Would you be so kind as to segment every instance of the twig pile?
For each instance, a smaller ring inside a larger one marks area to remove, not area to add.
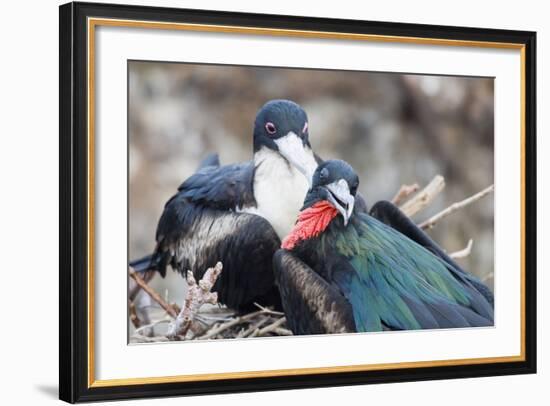
[[[211,291],[223,268],[219,261],[215,267],[208,269],[201,280],[197,282],[191,271],[187,272],[186,280],[188,287],[188,292],[180,310],[177,304],[169,304],[147,284],[152,275],[147,273],[144,279],[130,267],[129,275],[136,283],[129,297],[129,318],[135,328],[130,340],[134,343],[143,343],[171,341],[263,337],[293,335],[286,325],[286,320],[283,313],[255,304],[258,310],[242,315],[237,315],[226,309],[212,306],[217,304],[217,293]],[[436,197],[445,188],[445,180],[440,174],[421,190],[418,184],[402,185],[391,201],[411,218],[430,205]],[[452,213],[462,209],[494,191],[494,186],[492,185],[466,199],[455,203],[418,225],[421,229],[430,230],[440,221]],[[135,300],[141,288],[164,312],[162,317],[154,321],[149,321],[148,313],[138,306]],[[474,240],[470,239],[464,249],[448,254],[452,258],[465,258],[471,253]],[[163,334],[156,334],[156,327],[167,323],[168,327]],[[146,314],[141,319],[138,314]],[[208,304],[208,309],[203,308]]]
[[[260,309],[251,313],[239,316],[231,314],[220,317],[214,312],[197,310],[193,317],[193,321],[189,323],[179,323],[179,326],[186,326],[186,328],[176,332],[179,320],[165,317],[150,324],[137,328],[131,338],[131,343],[146,343],[191,340],[198,340],[262,337],[293,335],[291,331],[285,327],[286,320],[284,314],[255,304]],[[152,328],[165,323],[169,325],[166,333],[150,336],[143,334]]]

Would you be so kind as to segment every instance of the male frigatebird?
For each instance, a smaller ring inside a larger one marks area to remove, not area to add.
[[[280,302],[279,294],[274,283],[272,264],[273,255],[280,245],[281,239],[291,230],[310,184],[312,174],[317,166],[317,161],[309,143],[308,119],[304,110],[296,103],[286,100],[273,100],[265,104],[258,112],[253,126],[253,159],[247,162],[220,166],[217,156],[207,159],[196,173],[183,182],[174,196],[166,204],[157,226],[156,247],[153,254],[130,264],[138,271],[156,270],[164,277],[168,265],[181,273],[192,270],[196,278],[201,278],[205,270],[220,260],[223,264],[223,270],[213,290],[218,292],[219,302],[232,308],[244,310],[254,303],[277,306]]]
[[[288,324],[294,334],[311,334],[487,326],[493,325],[493,306],[482,291],[483,283],[432,251],[393,228],[354,207],[359,180],[352,167],[343,161],[331,160],[320,164],[314,174],[311,188],[308,192],[297,222],[290,234],[283,240],[282,247],[274,256],[274,270]],[[436,245],[432,241],[426,241],[428,246]]]

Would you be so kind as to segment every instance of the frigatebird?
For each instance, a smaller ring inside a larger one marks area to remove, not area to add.
[[[266,103],[258,112],[253,126],[253,159],[247,162],[220,166],[217,156],[208,157],[195,173],[182,183],[177,192],[166,204],[157,226],[156,237],[156,247],[153,254],[129,263],[137,271],[157,270],[164,278],[168,266],[181,273],[191,270],[196,278],[201,278],[206,269],[220,260],[223,264],[223,270],[212,291],[218,292],[218,301],[234,309],[243,310],[250,309],[255,301],[264,306],[280,307],[280,297],[274,282],[271,258],[280,245],[281,239],[291,230],[310,184],[311,177],[318,163],[310,145],[307,113],[297,104],[288,100],[273,100]]]
[[[316,170],[295,227],[282,243],[282,247],[274,256],[274,272],[288,324],[294,334],[313,334],[489,326],[493,324],[493,306],[481,290],[482,282],[409,237],[372,216],[354,208],[359,179],[351,166],[344,161],[332,160],[320,164]],[[429,240],[427,245],[437,245]]]

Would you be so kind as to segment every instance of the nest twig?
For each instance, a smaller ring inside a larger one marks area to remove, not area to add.
[[[129,267],[129,275],[146,293],[164,309],[168,314],[174,318],[176,318],[178,314],[176,310],[170,304],[166,303],[158,293],[154,290],[140,277],[138,273],[136,273],[132,267]]]
[[[177,336],[185,336],[190,329],[193,330],[193,324],[200,308],[205,304],[217,304],[217,293],[211,291],[219,275],[221,274],[223,267],[221,262],[217,262],[215,267],[207,269],[202,279],[197,283],[191,271],[187,271],[187,279],[188,291],[182,308],[175,320],[171,325],[169,329],[168,336],[172,337]]]
[[[423,229],[429,229],[435,226],[436,223],[454,212],[467,206],[480,199],[486,195],[494,191],[494,185],[490,185],[490,186],[479,192],[459,202],[456,202],[427,220],[418,225]]]
[[[418,191],[419,187],[420,186],[416,183],[415,183],[411,185],[405,185],[407,184],[402,185],[395,195],[394,196],[391,201],[394,205],[399,205],[407,198],[412,194]]]
[[[464,258],[470,255],[472,249],[473,243],[473,239],[469,239],[467,246],[463,249],[449,254],[449,258],[455,259]]]
[[[436,175],[432,180],[427,186],[402,205],[400,207],[401,211],[409,217],[412,217],[419,212],[426,208],[445,187],[445,181],[442,175]]]

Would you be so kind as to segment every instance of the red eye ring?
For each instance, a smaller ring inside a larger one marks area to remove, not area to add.
[[[268,122],[265,124],[265,128],[268,133],[272,135],[276,133],[276,127],[272,122]]]
[[[302,133],[305,134],[308,130],[308,122],[305,122],[304,126],[302,130]]]

